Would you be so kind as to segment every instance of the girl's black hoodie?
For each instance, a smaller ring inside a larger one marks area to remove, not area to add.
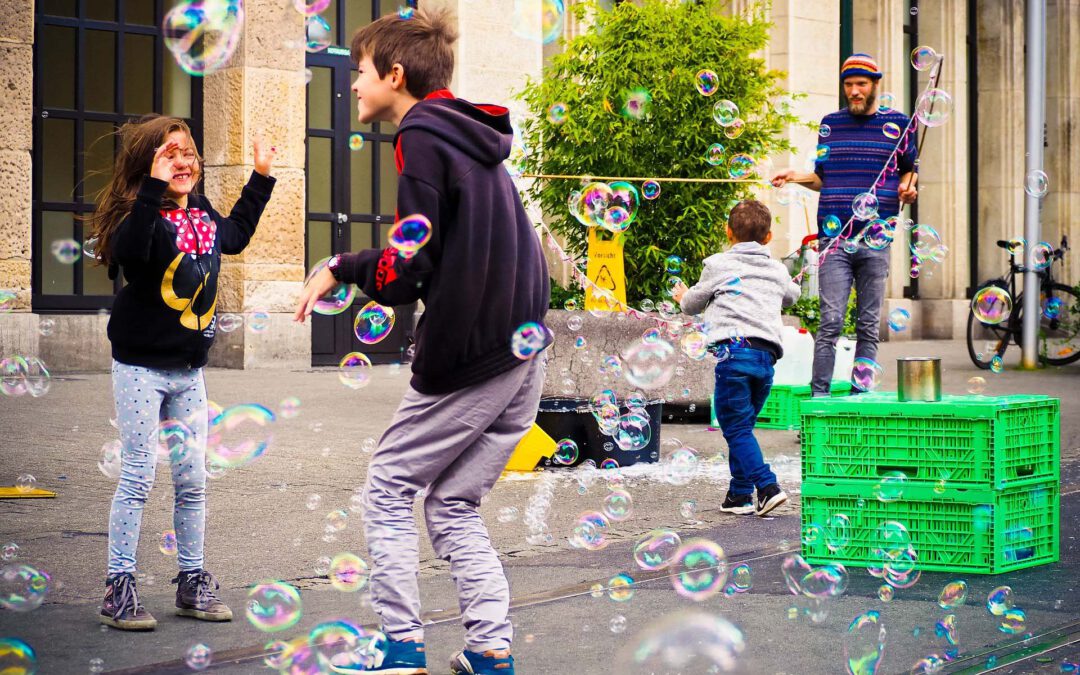
[[[131,212],[119,225],[112,239],[112,264],[109,271],[111,279],[122,269],[126,283],[116,296],[108,327],[113,359],[125,364],[163,369],[203,367],[216,332],[217,281],[222,253],[233,255],[243,252],[255,231],[258,221],[272,193],[275,179],[253,172],[228,218],[219,214],[205,197],[191,194],[186,209],[162,202],[168,183],[145,175]]]

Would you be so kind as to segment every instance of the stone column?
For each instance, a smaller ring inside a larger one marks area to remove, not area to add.
[[[1057,247],[1062,235],[1068,235],[1073,250],[1067,255],[1065,268],[1055,268],[1055,277],[1071,285],[1080,282],[1080,229],[1076,222],[1080,214],[1080,66],[1076,55],[1080,53],[1080,0],[1049,0],[1047,4],[1047,78],[1045,170],[1049,179],[1049,191],[1042,204],[1042,239]]]
[[[289,3],[272,0],[251,0],[245,3],[244,38],[226,67],[204,78],[204,129],[205,185],[208,196],[218,210],[227,213],[237,199],[253,168],[252,140],[258,135],[278,149],[272,173],[278,181],[252,242],[242,255],[224,257],[219,285],[218,313],[247,313],[264,309],[272,316],[267,329],[259,334],[248,329],[219,334],[211,355],[211,365],[241,368],[254,367],[297,368],[310,367],[310,322],[301,327],[290,319],[305,275],[305,52],[293,46],[304,42],[304,19]]]
[[[34,8],[33,2],[7,2],[0,16],[0,88],[4,92],[0,99],[0,292],[14,292],[16,298],[9,311],[0,312],[0,355],[15,353],[33,355],[38,353],[37,317],[30,313],[31,305],[32,209],[31,175]]]
[[[919,42],[946,56],[937,85],[952,96],[953,106],[948,120],[941,126],[926,130],[920,165],[919,221],[935,227],[950,251],[943,263],[924,265],[919,281],[922,316],[922,335],[927,338],[960,339],[965,335],[968,307],[966,292],[969,282],[969,212],[968,135],[967,10],[964,0],[944,0],[921,5],[919,16]],[[919,75],[920,91],[929,73],[922,71]]]

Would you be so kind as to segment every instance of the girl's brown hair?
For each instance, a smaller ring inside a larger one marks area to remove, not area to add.
[[[118,226],[131,211],[144,175],[149,175],[156,150],[164,143],[168,135],[176,131],[183,131],[191,141],[191,146],[195,153],[195,163],[192,170],[192,184],[197,184],[201,178],[202,161],[188,125],[182,119],[151,114],[125,123],[117,132],[121,140],[120,148],[116,156],[110,181],[94,198],[97,205],[95,212],[85,220],[90,229],[86,241],[96,238],[95,253],[100,265],[110,266],[113,261],[111,240]]]

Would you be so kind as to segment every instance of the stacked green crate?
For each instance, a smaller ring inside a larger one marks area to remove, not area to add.
[[[873,393],[852,397],[812,400],[802,403],[803,526],[823,535],[804,543],[804,556],[812,562],[834,561],[857,565],[874,565],[881,562],[875,537],[883,523],[898,522],[908,530],[918,569],[984,573],[998,573],[1059,560],[1059,401],[1043,396],[945,396],[941,402],[899,402],[895,394]],[[833,536],[827,524],[837,515],[845,515],[843,536]]]
[[[755,427],[769,429],[798,430],[801,422],[800,411],[800,405],[805,400],[811,398],[811,385],[773,385],[759,415]],[[833,395],[850,393],[851,386],[849,382],[836,380],[831,383],[831,390]],[[711,424],[715,427],[719,426],[716,415],[714,397],[712,401]]]

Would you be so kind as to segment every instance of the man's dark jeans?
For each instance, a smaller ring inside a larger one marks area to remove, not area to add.
[[[733,495],[746,495],[754,493],[754,489],[777,483],[777,478],[763,458],[762,452],[753,432],[756,421],[771,389],[774,371],[772,355],[766,352],[745,347],[731,348],[727,358],[718,362],[715,368],[715,381],[714,402],[717,420],[729,447],[729,465],[731,476],[729,493]]]
[[[889,268],[889,249],[874,250],[862,245],[853,253],[845,252],[841,246],[831,247],[828,240],[821,240],[822,249],[829,249],[819,269],[820,323],[815,342],[812,383],[813,396],[826,396],[830,394],[832,376],[835,362],[836,344],[842,331],[851,290],[854,284],[856,296],[856,331],[857,339],[855,357],[876,360],[879,338],[879,326]]]

